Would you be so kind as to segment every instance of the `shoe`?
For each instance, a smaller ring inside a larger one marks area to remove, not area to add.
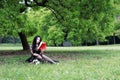
[[[54,62],[59,63],[59,61],[57,60],[53,60]]]

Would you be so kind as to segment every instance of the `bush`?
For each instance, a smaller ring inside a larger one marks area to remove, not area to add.
[[[20,38],[11,36],[3,36],[5,37],[0,37],[0,43],[21,43],[21,42]]]

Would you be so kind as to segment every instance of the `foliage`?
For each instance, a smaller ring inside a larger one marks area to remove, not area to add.
[[[48,39],[47,37],[48,41],[48,44],[51,45],[55,45],[56,46],[61,45],[61,44],[64,40],[64,34],[61,29],[62,28],[58,28],[54,26],[51,26],[48,30]],[[51,35],[51,33],[52,33],[52,34]]]
[[[116,37],[117,35],[120,39],[120,22],[117,22],[115,25],[115,33],[114,31],[115,35]]]
[[[114,9],[112,0],[98,1],[100,0],[92,0],[92,2],[87,0],[85,0],[81,2],[80,11],[80,26],[82,27],[83,39],[82,37],[83,41],[89,42],[97,40],[101,41],[105,40],[105,37],[109,35],[112,35],[114,27]],[[98,6],[99,4],[99,8]],[[87,35],[89,36],[86,36]]]
[[[1,35],[9,35],[7,34],[17,36],[18,32],[29,33],[33,32],[34,31],[30,31],[35,29],[32,29],[32,27],[29,21],[27,21],[26,13],[25,12],[24,13],[20,12],[22,8],[26,8],[26,12],[27,12],[28,9],[24,6],[21,4],[20,5],[20,0],[14,0],[10,1],[12,0],[8,0],[6,1],[2,0],[1,3],[2,1],[1,5],[4,6],[0,8],[0,16],[1,14],[0,19],[1,17],[0,22],[1,26],[0,27],[2,29],[0,29],[2,33]]]
[[[116,2],[115,6],[117,10],[116,13],[116,18],[114,31],[115,36],[118,36],[120,39],[120,1],[119,0],[115,0],[115,4]]]
[[[43,41],[46,41],[47,43],[47,45],[54,45],[58,46],[59,45],[63,42],[64,38],[64,34],[61,28],[60,29],[60,24],[59,26],[57,22],[56,24],[56,21],[54,17],[52,17],[51,11],[46,8],[45,8],[36,9],[39,11],[34,12],[34,9],[31,9],[29,13],[27,13],[28,21],[29,19],[30,23],[33,23],[33,29],[34,27],[39,31],[36,31],[36,33],[31,37],[27,38],[31,40],[28,41],[31,42],[33,40],[33,36],[35,36],[36,35],[40,35],[42,37]],[[42,15],[44,16],[41,16]]]
[[[52,0],[48,0],[50,1],[45,0],[43,1],[47,1],[46,4],[42,5],[42,7],[35,6],[31,7],[26,7],[24,3],[25,0],[20,2],[20,0],[8,0],[6,1],[2,0],[0,4],[0,25],[1,23],[0,30],[0,35],[4,35],[3,36],[8,34],[15,35],[19,32],[22,32],[26,34],[28,36],[26,37],[37,35],[35,34],[41,35],[42,38],[43,36],[43,40],[48,42],[50,46],[51,45],[55,45],[57,46],[61,44],[64,40],[67,41],[71,41],[72,45],[76,45],[74,46],[80,45],[85,42],[86,43],[91,43],[95,41],[101,41],[99,42],[105,41],[105,38],[112,35],[114,31],[114,25],[115,13],[117,12],[116,5],[114,5],[119,3],[119,0],[106,0],[102,1],[98,0],[63,0],[56,0],[58,1]],[[56,38],[52,40],[51,39],[53,35],[56,35]],[[53,33],[49,33],[54,30],[58,30]],[[34,5],[34,1],[31,1],[30,3]],[[43,0],[34,0],[40,2]],[[32,37],[28,38],[31,39],[31,38]],[[56,28],[54,29],[51,28]],[[50,42],[49,40],[50,38]]]
[[[73,0],[69,1],[54,1],[50,0],[52,1],[47,3],[50,3],[47,5],[48,7],[53,9],[57,15],[57,17],[60,21],[63,26],[63,32],[65,33],[65,37],[64,40],[69,40],[70,37],[72,40],[72,44],[78,45],[83,42],[92,42],[96,40],[102,41],[105,40],[105,37],[108,36],[112,35],[114,27],[114,10],[115,12],[114,6],[114,2],[111,0],[107,1],[100,1],[96,0],[88,1],[89,0],[79,1],[76,0],[74,1]],[[75,33],[75,31],[80,32],[77,36]],[[81,38],[79,38],[75,40],[74,37],[79,37],[79,34]],[[61,6],[57,8],[54,7],[57,6]],[[63,3],[65,3],[64,5],[60,5]],[[76,31],[79,29],[81,31]],[[70,3],[75,2],[72,4],[70,4]],[[67,4],[67,2],[69,2],[69,4]],[[80,41],[75,41],[78,40]],[[72,33],[74,34],[71,34]],[[73,35],[75,36],[72,36]]]
[[[14,4],[19,2],[16,0],[17,1],[13,0],[12,1],[8,0],[7,1],[3,0],[1,1],[0,16],[1,14],[0,19],[1,17],[0,21],[1,27],[0,25],[1,30],[0,28],[1,31],[0,32],[2,32],[2,35],[12,34],[12,32],[16,31],[18,27],[16,23],[18,22],[16,22],[17,20],[17,16],[15,16],[19,14],[19,6],[16,4]]]
[[[96,40],[101,41],[105,41],[106,36],[109,36],[113,34],[114,24],[114,11],[115,13],[114,2],[112,0],[106,1],[108,0],[104,1],[94,0],[90,1],[86,0],[82,1],[73,0],[65,1],[58,0],[58,1],[51,0],[46,4],[46,8],[50,9],[52,11],[49,14],[45,13],[47,14],[45,18],[43,19],[45,20],[39,23],[43,24],[38,26],[46,25],[43,27],[46,27],[44,35],[45,35],[44,40],[50,41],[45,38],[46,36],[47,38],[46,34],[48,35],[47,31],[48,33],[49,26],[57,26],[55,25],[57,24],[61,25],[56,27],[60,27],[62,30],[64,34],[64,40],[66,40],[71,41],[73,45],[80,45],[84,42],[91,42],[89,43],[96,41]],[[55,23],[56,21],[51,19],[52,16],[51,13],[56,17],[59,22],[59,23]],[[51,42],[52,43],[54,42],[54,38]],[[43,31],[38,31],[41,32]],[[44,33],[39,33],[42,34]],[[41,28],[40,30],[42,30]],[[57,35],[59,35],[58,33]],[[49,16],[51,17],[48,17]]]
[[[73,27],[73,30],[72,28],[70,32],[69,32],[67,37],[68,41],[70,41],[71,42],[73,46],[77,46],[81,45],[82,42],[81,37],[81,29],[79,29],[78,25],[77,27]]]

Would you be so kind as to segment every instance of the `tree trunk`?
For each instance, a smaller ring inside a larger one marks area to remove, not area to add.
[[[54,46],[57,46],[55,42],[55,39],[54,42]]]
[[[16,39],[17,38],[13,37],[14,44],[16,44]]]
[[[116,44],[115,34],[114,32],[113,37],[114,44]]]
[[[23,49],[24,50],[29,50],[29,45],[26,37],[24,33],[20,32],[18,33],[22,43]]]
[[[99,42],[97,38],[96,43],[96,45],[99,45]]]

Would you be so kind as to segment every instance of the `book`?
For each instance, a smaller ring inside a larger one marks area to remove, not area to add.
[[[38,48],[38,50],[46,50],[46,42],[41,42]]]

